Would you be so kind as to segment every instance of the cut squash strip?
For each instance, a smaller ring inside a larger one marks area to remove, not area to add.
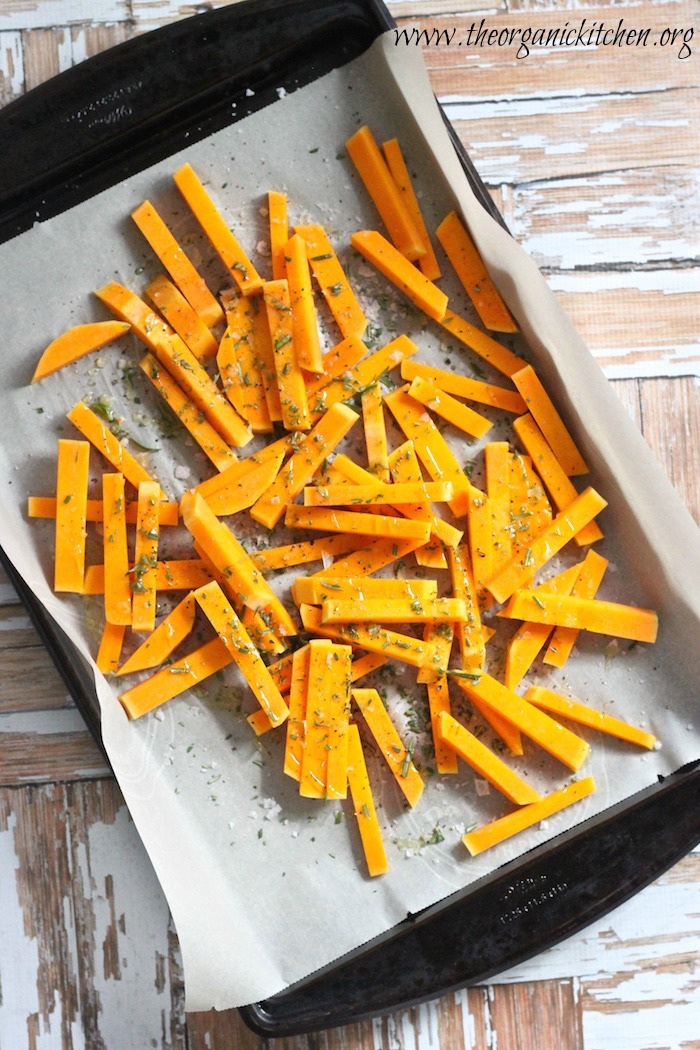
[[[573,699],[564,697],[544,687],[530,687],[525,694],[525,700],[557,717],[562,717],[579,724],[586,726],[652,751],[657,745],[657,740],[654,735]]]
[[[352,645],[373,653],[392,658],[419,668],[430,657],[430,647],[423,642],[410,636],[384,629],[372,624],[368,625],[354,623],[334,625],[323,623],[321,609],[315,606],[302,605],[300,611],[302,622],[306,630],[322,637]]]
[[[509,444],[504,441],[488,443],[484,449],[484,457],[486,480],[486,493],[490,503],[492,538],[491,544],[493,569],[496,573],[512,556],[510,462]]]
[[[392,178],[401,196],[404,206],[420,235],[424,253],[418,257],[417,264],[422,273],[433,282],[440,278],[441,272],[412,183],[398,140],[395,138],[382,143],[382,152]]]
[[[332,598],[348,601],[362,601],[372,598],[403,599],[409,601],[428,601],[437,599],[437,581],[416,579],[382,579],[370,577],[351,578],[335,577],[311,576],[297,578],[292,588],[293,597],[297,604],[308,604],[321,605],[324,600]]]
[[[232,662],[232,657],[224,643],[216,637],[120,695],[119,699],[129,718],[133,720],[145,714],[203,681]]]
[[[492,578],[494,564],[492,534],[492,514],[490,501],[486,495],[475,489],[469,500],[468,517],[469,526],[468,533],[469,550],[474,579],[481,608],[487,607],[489,597],[484,589],[488,580]]]
[[[306,487],[303,492],[305,506],[316,507],[349,506],[353,504],[386,506],[387,504],[430,501],[435,502],[446,502],[453,498],[453,485],[448,482],[415,482],[386,484],[378,480],[375,484],[331,484],[314,487]]]
[[[505,665],[504,682],[507,687],[514,690],[526,675],[553,630],[551,626],[525,621],[507,643]],[[537,594],[550,592],[564,594],[570,593],[583,567],[575,565],[537,587]]]
[[[354,724],[350,724],[348,730],[348,782],[369,876],[374,877],[388,872],[388,864],[372,795],[358,727]]]
[[[236,446],[244,446],[253,436],[246,422],[240,418],[202,366],[180,337],[137,296],[127,288],[113,282],[96,291],[97,296],[118,316],[132,324],[133,331],[169,372],[180,387],[197,406],[226,442]]]
[[[292,653],[288,686],[289,690],[289,715],[286,726],[286,736],[283,766],[284,773],[297,781],[301,780],[301,772],[304,749],[309,675],[310,651],[308,644]],[[281,683],[273,676],[279,687]]]
[[[268,202],[268,214],[270,237],[270,254],[273,280],[285,279],[286,273],[284,256],[285,252],[285,246],[289,238],[287,197],[286,193],[277,191],[269,191],[267,196]]]
[[[290,713],[286,704],[252,640],[217,582],[213,581],[193,592],[196,601],[212,625],[256,697],[261,707],[275,725],[281,725]]]
[[[437,598],[432,600],[392,598],[367,598],[361,601],[326,598],[322,604],[322,620],[323,624],[344,623],[437,623],[449,621],[465,621],[467,617],[467,608],[463,599],[451,598]]]
[[[555,507],[560,511],[565,510],[579,494],[535,422],[529,413],[516,419],[513,426],[524,447],[531,457],[537,473],[547,490]],[[602,538],[603,534],[597,523],[591,522],[574,537],[576,543],[581,546],[595,542]]]
[[[446,314],[448,299],[445,293],[430,281],[387,240],[376,230],[362,230],[351,235],[351,244],[358,252],[409,298],[414,305],[432,319],[442,321]]]
[[[225,394],[235,409],[250,425],[254,433],[269,433],[273,430],[272,419],[281,419],[281,409],[274,371],[274,360],[267,319],[259,297],[231,295],[225,298],[227,326],[217,349],[217,365]]]
[[[609,562],[593,550],[589,550],[570,593],[576,597],[595,598]],[[552,634],[547,650],[543,658],[544,663],[553,666],[564,667],[578,636],[578,629],[563,627],[557,627]]]
[[[307,399],[313,408],[316,400],[314,396],[322,389],[330,387],[331,383],[344,383],[346,374],[358,364],[367,353],[367,347],[358,336],[350,335],[324,354],[324,370],[323,374],[307,377],[306,381]],[[326,403],[322,401],[321,406]]]
[[[418,350],[417,345],[405,335],[400,335],[385,346],[362,360],[344,373],[340,379],[329,382],[316,392],[310,400],[310,407],[315,421],[318,414],[326,410],[335,403],[347,401],[364,391],[368,387],[377,383],[385,372],[396,367]]]
[[[294,234],[284,246],[283,254],[286,270],[284,276],[288,281],[290,305],[292,313],[294,344],[297,361],[302,368],[313,373],[322,373],[324,369],[323,357],[313,296],[306,244],[300,234]]]
[[[318,571],[316,575],[339,576],[366,576],[402,559],[422,545],[420,540],[401,540],[382,538],[373,538],[365,536],[361,545],[357,549],[339,557],[329,566]]]
[[[157,667],[168,659],[182,641],[191,633],[195,619],[196,604],[192,593],[188,593],[168,615],[164,617],[149,636],[131,655],[122,665],[117,672],[120,676]]]
[[[56,490],[54,591],[59,592],[69,592],[80,593],[84,591],[85,578],[87,502],[90,446],[89,442],[69,439],[59,439]]]
[[[311,269],[329,309],[343,336],[361,338],[367,326],[367,320],[347,277],[323,226],[316,224],[294,226],[295,232],[301,235],[307,246],[307,255]]]
[[[475,674],[469,678],[457,678],[458,685],[467,695],[481,701],[514,724],[524,734],[574,771],[578,770],[586,759],[590,750],[587,743],[490,676],[482,672],[477,682]]]
[[[449,446],[423,406],[409,395],[406,387],[393,391],[385,396],[385,401],[400,428],[408,439],[413,440],[416,453],[430,476],[433,480],[452,482],[455,494],[449,505],[453,513],[459,517],[468,512],[470,497],[476,491],[469,481]]]
[[[523,542],[518,544],[518,550],[522,549],[527,543],[529,537],[535,538],[551,523],[553,516],[552,506],[548,499],[543,486],[528,457],[521,457],[520,464],[527,478],[528,518],[528,529],[523,531]]]
[[[84,402],[79,401],[67,415],[68,419],[112,466],[119,472],[136,488],[141,482],[154,480],[150,475],[98,417]]]
[[[147,353],[138,364],[141,369],[167,404],[218,471],[223,471],[231,464],[237,461],[237,456],[225,442],[216,429],[209,423],[200,410],[181,389],[169,373],[153,355]]]
[[[134,566],[130,574],[130,580],[132,592],[132,629],[137,632],[152,632],[155,626],[156,606],[156,573],[158,561],[159,530],[158,507],[160,488],[156,482],[140,484],[138,492],[138,510],[135,534]]]
[[[207,479],[196,486],[196,491],[206,499],[216,495],[230,487],[237,489],[237,483],[262,466],[272,462],[279,463],[292,452],[291,434],[266,445],[255,453],[243,459],[237,459],[225,470]]]
[[[383,401],[380,383],[374,383],[361,394],[361,406],[368,465],[370,472],[376,475],[378,479],[388,483],[390,479],[386,425],[383,408]]]
[[[253,551],[250,556],[256,567],[262,571],[271,571],[318,561],[332,561],[334,556],[347,554],[367,545],[367,537],[360,536],[333,535],[287,545]]]
[[[490,384],[413,360],[406,360],[401,367],[402,378],[412,381],[418,377],[436,386],[440,391],[478,403],[508,412],[521,414],[526,411],[525,403],[518,392]],[[525,362],[519,362],[521,367]]]
[[[450,395],[441,390],[431,382],[420,377],[416,377],[412,382],[408,392],[410,396],[451,424],[474,438],[482,438],[493,426],[490,420],[458,401]]]
[[[437,773],[443,774],[456,774],[458,770],[457,753],[441,736],[439,732],[440,718],[443,713],[451,714],[449,689],[447,677],[443,675],[432,682],[427,683],[427,691]]]
[[[97,668],[104,674],[116,674],[126,631],[126,625],[117,625],[105,622],[101,636],[100,643],[95,661]]]
[[[527,365],[511,377],[526,404],[528,410],[531,414],[561,467],[568,476],[576,476],[589,473],[589,469],[557,410],[531,365]]]
[[[498,332],[511,333],[518,331],[517,325],[491,278],[480,254],[472,238],[456,212],[452,211],[445,217],[436,230],[436,235],[485,327]]]
[[[524,360],[482,331],[471,324],[448,308],[440,322],[444,329],[469,348],[498,371],[510,378],[526,364]]]
[[[285,512],[287,504],[292,502],[311,479],[324,460],[336,447],[359,418],[358,414],[343,404],[336,404],[329,409],[309,433],[299,439],[295,453],[280,471],[270,488],[252,507],[250,513],[253,519],[271,529],[278,524]]]
[[[416,679],[419,684],[429,684],[440,680],[445,676],[450,660],[454,635],[454,624],[448,621],[434,622],[425,623],[423,637],[430,650],[430,656],[422,667],[418,669]]]
[[[306,794],[307,766],[313,771],[312,781],[314,793],[319,781],[322,785],[322,797],[329,799],[344,799],[347,794],[347,736],[350,700],[350,670],[352,651],[350,646],[313,638],[308,645],[310,651],[304,745],[299,793]]]
[[[455,632],[457,636],[461,658],[461,666],[466,669],[483,667],[485,659],[485,641],[481,621],[476,584],[470,557],[467,549],[463,544],[452,549],[448,549],[447,556],[453,596],[464,601],[467,612],[466,620],[455,622]]]
[[[504,717],[495,709],[484,703],[471,694],[470,701],[485,721],[502,741],[512,754],[518,756],[523,755],[524,752],[521,733],[518,727]]]
[[[104,473],[102,477],[103,499],[104,607],[107,622],[117,625],[132,625],[132,595],[125,512],[124,475],[120,473]]]
[[[658,617],[655,611],[619,603],[579,597],[551,594],[542,594],[538,591],[518,590],[511,598],[508,604],[498,615],[519,619],[530,619],[534,622],[574,628],[645,643],[655,643],[658,631]]]
[[[194,171],[189,164],[184,164],[174,175],[174,182],[229,273],[244,295],[252,295],[260,289],[262,281],[251,262]]]
[[[129,323],[118,321],[108,321],[78,325],[73,327],[60,335],[49,344],[41,355],[31,381],[34,383],[89,354],[124,335],[130,328]]]
[[[27,515],[32,518],[55,519],[57,510],[57,501],[55,497],[43,497],[29,496],[27,503]],[[159,525],[164,526],[176,526],[179,521],[179,503],[162,500],[159,504]],[[87,499],[86,504],[86,521],[92,523],[103,521],[103,505],[101,499]],[[137,514],[137,501],[127,500],[126,505],[126,516],[127,524],[135,524]]]
[[[595,783],[592,776],[574,782],[544,797],[539,801],[524,807],[463,836],[463,842],[473,857],[500,843],[510,837],[542,821],[595,791]]]
[[[412,262],[424,255],[426,251],[422,235],[393,177],[370,129],[365,125],[346,141],[346,149],[379,214],[393,244],[404,257]]]
[[[295,327],[291,307],[288,281],[284,279],[280,281],[264,282],[263,294],[272,344],[274,366],[281,407],[283,425],[287,431],[308,430],[311,425],[304,379],[301,369],[294,336]]]
[[[383,666],[387,663],[387,657],[378,653],[366,653],[361,656],[353,655],[350,674],[351,681],[355,682]]]
[[[380,695],[376,689],[352,689],[351,693],[353,702],[362,713],[366,723],[381,753],[385,759],[397,783],[411,807],[415,807],[424,790],[424,783],[412,760],[412,750],[405,746],[385,707]]]
[[[263,495],[274,481],[281,468],[285,453],[283,449],[278,449],[277,456],[259,464],[254,463],[250,464],[251,469],[240,473],[236,480],[231,479],[225,486],[215,489],[204,498],[212,510],[219,516],[232,515],[250,507]]]
[[[372,537],[393,537],[397,539],[414,539],[423,543],[427,542],[430,534],[430,524],[390,515],[364,513],[324,507],[305,507],[292,504],[287,507],[284,524],[289,527],[304,528],[322,531],[361,534]]]
[[[428,502],[422,501],[414,503],[401,503],[394,508],[402,514],[415,520],[430,521],[432,541],[416,551],[416,561],[421,565],[444,569],[447,565],[443,547],[455,547],[462,539],[463,533],[434,513]],[[391,453],[389,460],[390,470],[394,484],[424,484],[423,478],[413,442],[409,439]]]
[[[145,291],[147,297],[185,343],[199,361],[207,361],[215,356],[218,348],[217,342],[210,330],[193,309],[179,290],[165,275],[161,274],[148,284]]]
[[[544,530],[519,552],[486,583],[487,588],[498,602],[505,602],[518,588],[522,586],[570,540],[608,504],[594,489],[589,487],[563,512],[556,516]]]
[[[212,574],[201,559],[183,559],[159,561],[156,570],[156,587],[158,591],[173,591],[190,590],[202,585],[212,579]],[[104,594],[104,565],[99,564],[86,567],[84,593],[92,595]]]
[[[188,492],[182,496],[181,511],[184,524],[224,578],[226,591],[233,599],[270,622],[274,635],[279,635],[281,640],[296,633],[296,627],[281,601],[275,594],[231,530],[217,518],[204,499],[197,493]]]
[[[443,712],[440,716],[438,724],[438,734],[441,741],[452,749],[484,779],[517,805],[524,805],[538,801],[540,797],[539,793],[449,713]]]

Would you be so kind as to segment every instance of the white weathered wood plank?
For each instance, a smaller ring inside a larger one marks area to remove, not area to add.
[[[71,25],[77,23],[111,23],[130,20],[129,0],[100,0],[99,4],[92,0],[2,0],[0,7],[0,30],[11,29],[32,29]]]
[[[5,105],[19,96],[24,91],[24,69],[21,34],[15,31],[0,30],[0,107]]]

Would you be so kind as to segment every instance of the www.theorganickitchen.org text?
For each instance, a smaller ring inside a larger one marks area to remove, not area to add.
[[[691,44],[694,31],[692,27],[634,27],[620,17],[616,24],[583,17],[577,24],[567,20],[562,25],[549,27],[509,26],[489,26],[487,19],[472,22],[466,31],[458,31],[457,27],[424,29],[413,26],[394,29],[396,45],[461,47],[474,48],[507,47],[516,49],[515,58],[526,59],[533,49],[570,47],[634,49],[651,47],[672,48],[679,59],[687,59],[692,55]]]

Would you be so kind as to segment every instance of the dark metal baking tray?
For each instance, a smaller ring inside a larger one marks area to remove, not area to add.
[[[277,100],[280,85],[289,93],[355,58],[395,23],[379,0],[245,0],[241,3],[192,17],[118,45],[53,78],[0,111],[0,243],[188,145]],[[280,1036],[336,1026],[416,1004],[454,989],[483,981],[579,931],[648,884],[700,842],[700,762],[694,762],[644,792],[503,867],[483,881],[404,921],[387,933],[279,995],[241,1009],[247,1025],[263,1036]],[[46,613],[1,549],[0,558],[96,740],[101,744],[99,708],[90,675],[57,624]],[[446,122],[454,147],[475,195],[498,221],[503,221],[452,128]]]

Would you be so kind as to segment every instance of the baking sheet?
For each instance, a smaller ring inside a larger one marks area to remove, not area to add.
[[[608,500],[601,552],[611,559],[604,597],[659,609],[661,636],[653,648],[586,638],[565,673],[532,677],[649,728],[664,741],[660,752],[640,755],[621,744],[592,737],[593,756],[585,768],[598,782],[598,794],[539,828],[479,858],[470,858],[459,839],[465,827],[506,811],[496,792],[480,795],[475,778],[464,768],[456,778],[428,777],[425,795],[415,811],[405,813],[395,785],[371,763],[392,871],[380,880],[366,879],[349,808],[301,800],[280,770],[280,739],[254,737],[243,716],[255,707],[231,668],[198,690],[131,724],[116,700],[117,687],[96,675],[106,750],[173,911],[183,955],[188,1010],[227,1008],[267,997],[562,829],[626,797],[697,756],[696,687],[690,661],[698,639],[700,576],[698,531],[532,263],[475,200],[445,132],[418,53],[397,49],[388,33],[364,57],[0,248],[6,376],[0,406],[7,433],[0,470],[4,512],[0,540],[11,560],[89,660],[101,627],[99,601],[56,597],[50,592],[52,527],[25,519],[26,496],[54,492],[56,437],[76,435],[64,415],[79,398],[107,397],[124,417],[124,427],[144,445],[162,449],[144,456],[168,493],[175,497],[210,471],[197,450],[162,430],[155,396],[135,370],[143,350],[127,339],[30,388],[34,363],[50,338],[70,325],[106,316],[90,292],[112,278],[140,291],[157,270],[128,213],[148,196],[206,265],[209,255],[172,186],[171,173],[187,159],[205,179],[262,272],[266,269],[264,193],[273,188],[289,192],[292,222],[324,221],[336,246],[347,245],[351,230],[377,225],[372,207],[344,155],[343,142],[359,124],[369,120],[379,140],[397,135],[405,148],[432,228],[455,205],[461,208],[522,329],[525,342],[513,341],[516,351],[530,356],[563,410],[592,467],[591,481]],[[382,341],[403,330],[421,345],[421,359],[489,370],[401,301],[357,257],[342,252]],[[375,679],[388,692],[396,717],[409,735],[425,710],[411,674],[400,671]],[[528,756],[533,782],[544,791],[567,782],[561,768],[532,752]],[[467,314],[464,294],[445,280],[455,310]],[[479,452],[475,443],[460,450],[465,461]],[[417,761],[430,764],[419,743]],[[500,415],[490,439],[505,425]]]

